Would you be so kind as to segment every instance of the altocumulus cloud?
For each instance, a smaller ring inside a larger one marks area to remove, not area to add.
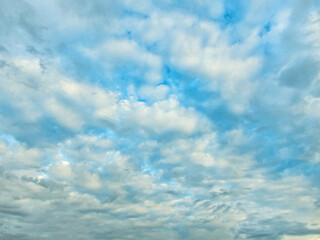
[[[310,0],[281,1],[177,0],[152,1],[70,0],[45,1],[33,0],[0,0],[0,239],[52,240],[97,239],[211,239],[312,240],[320,238],[320,94],[320,21],[319,2]]]

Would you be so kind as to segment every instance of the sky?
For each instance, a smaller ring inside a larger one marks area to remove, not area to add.
[[[320,2],[316,0],[249,0],[243,1],[221,0],[93,0],[0,0],[0,239],[40,240],[137,240],[248,240],[320,240]]]

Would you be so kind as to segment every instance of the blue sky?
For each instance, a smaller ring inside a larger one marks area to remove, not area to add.
[[[51,0],[1,0],[0,6],[0,238],[33,240],[74,239],[155,239],[288,240],[316,240],[320,239],[320,63],[320,22],[319,1],[305,0],[285,1],[267,0],[256,1],[206,0],[119,1]]]

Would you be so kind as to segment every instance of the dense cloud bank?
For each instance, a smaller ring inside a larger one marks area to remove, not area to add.
[[[0,239],[52,240],[97,239],[204,239],[315,240],[320,238],[320,22],[319,2],[310,0],[280,1],[270,0],[252,1],[207,0],[165,1],[57,0],[0,0]]]

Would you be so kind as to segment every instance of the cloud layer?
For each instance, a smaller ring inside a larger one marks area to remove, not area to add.
[[[320,140],[320,13],[317,1],[210,1],[142,1],[120,0],[74,1],[2,0],[0,6],[0,159],[0,238],[33,240],[74,239],[240,239],[282,240],[291,239],[314,240],[320,238]]]

